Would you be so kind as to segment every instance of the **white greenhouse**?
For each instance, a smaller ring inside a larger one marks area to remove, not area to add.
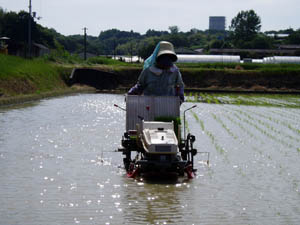
[[[272,57],[265,57],[263,60],[265,64],[300,64],[300,57],[298,56],[274,56]]]
[[[226,55],[191,55],[179,54],[177,55],[178,59],[177,62],[180,63],[240,63],[240,56]]]

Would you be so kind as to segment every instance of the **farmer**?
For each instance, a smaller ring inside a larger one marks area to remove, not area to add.
[[[182,103],[184,100],[184,85],[181,74],[179,70],[173,63],[178,60],[172,43],[165,41],[160,41],[157,45],[154,51],[150,57],[145,60],[143,70],[139,76],[137,84],[129,90],[128,94],[131,95],[140,95],[140,94],[156,96],[179,96]]]

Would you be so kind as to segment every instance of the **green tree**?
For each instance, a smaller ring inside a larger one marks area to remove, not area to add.
[[[168,29],[169,29],[171,34],[177,34],[179,31],[179,27],[175,25],[173,26],[169,26]]]
[[[150,37],[143,40],[139,43],[138,54],[138,55],[144,59],[148,58],[153,52],[153,51],[155,48],[157,43],[162,40],[156,37]]]
[[[266,36],[261,34],[258,35],[253,39],[251,43],[252,43],[252,48],[255,49],[269,49],[273,48],[273,42],[274,42],[272,38]]]
[[[121,31],[117,29],[109,29],[111,30],[103,31],[101,32],[98,38],[98,40],[102,43],[103,51],[105,54],[109,55],[113,55],[114,53],[114,49],[119,48],[116,46],[125,44],[131,41],[135,39],[135,40],[139,40],[141,37],[142,36],[138,33],[131,31],[129,32],[125,31]],[[126,49],[122,47],[118,49]]]
[[[292,32],[289,36],[287,40],[288,44],[294,44],[299,45],[300,43],[300,29],[299,29],[296,31]]]
[[[147,30],[147,31],[145,35],[146,37],[150,37],[157,36],[157,37],[168,34],[168,32],[166,31],[158,31],[151,29]]]
[[[3,22],[5,14],[5,10],[4,12],[3,8],[0,7],[0,37],[2,34],[3,26],[4,26]]]
[[[24,11],[20,11],[18,14],[14,12],[10,12],[6,13],[2,11],[1,22],[1,28],[2,30],[1,35],[9,37],[12,41],[26,44],[28,40],[28,25],[29,15],[28,13]],[[31,27],[32,41],[34,42],[38,40],[40,40],[41,35],[41,31],[38,28],[36,23],[31,16]]]
[[[232,19],[230,27],[229,27],[232,32],[232,38],[234,42],[241,41],[249,41],[253,40],[260,30],[261,28],[261,21],[260,17],[256,14],[254,10],[249,10],[247,11],[242,11],[237,14],[237,16]]]

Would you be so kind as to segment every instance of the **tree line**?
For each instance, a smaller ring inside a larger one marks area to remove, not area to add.
[[[187,32],[182,32],[178,26],[174,25],[169,27],[169,31],[159,31],[150,29],[144,34],[132,31],[123,31],[116,29],[110,29],[105,31],[101,31],[98,37],[87,35],[87,52],[97,55],[137,55],[143,58],[149,57],[157,42],[164,40],[172,42],[177,50],[184,52],[188,52],[197,49],[203,49],[207,54],[211,48],[266,49],[275,49],[280,44],[287,44],[300,45],[300,29],[294,30],[290,28],[285,30],[261,32],[261,20],[254,10],[240,11],[232,20],[228,30],[224,31],[201,30],[194,28]],[[42,26],[35,21],[31,16],[31,20],[32,40],[36,43],[42,44],[51,49],[57,49],[71,53],[78,54],[82,52],[84,48],[83,35],[75,35],[65,36],[52,29]],[[29,14],[25,11],[15,12],[6,12],[0,6],[0,37],[6,36],[10,38],[10,46],[27,46]],[[290,34],[286,39],[278,39],[267,35],[271,33],[276,35],[281,34]]]

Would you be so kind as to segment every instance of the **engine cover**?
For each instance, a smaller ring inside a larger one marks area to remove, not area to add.
[[[173,122],[143,122],[142,127],[142,143],[144,148],[147,153],[152,154],[177,154],[178,152],[178,141],[174,131],[174,127]]]

